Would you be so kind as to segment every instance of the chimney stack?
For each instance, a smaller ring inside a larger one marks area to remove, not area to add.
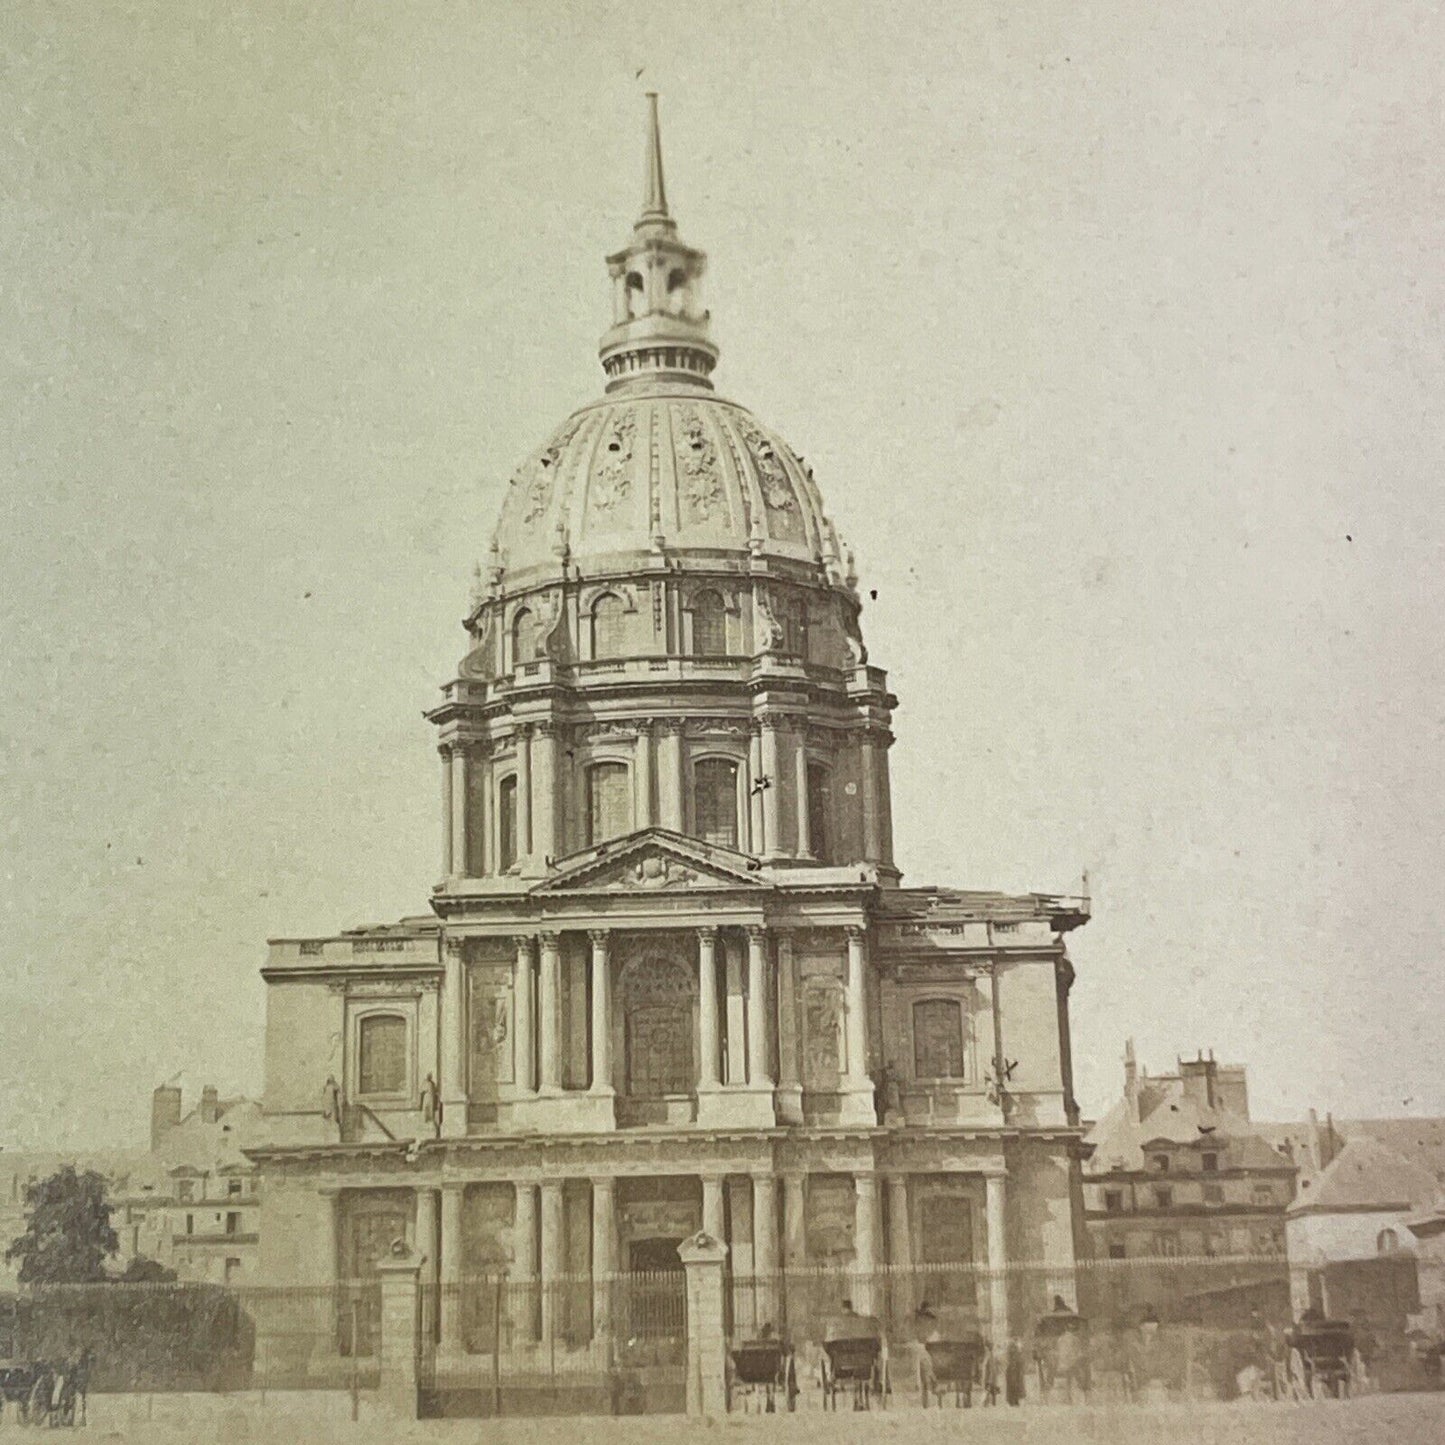
[[[1135,1122],[1139,1122],[1139,1105],[1138,1072],[1133,1038],[1127,1038],[1124,1059],[1125,1097],[1128,1104],[1131,1119]]]
[[[157,1087],[153,1092],[150,1139],[150,1148],[155,1151],[166,1133],[180,1123],[182,1104],[182,1092],[180,1086],[168,1083]]]
[[[217,1122],[219,1115],[219,1099],[217,1087],[211,1085],[205,1085],[202,1090],[200,1108],[201,1119],[203,1123],[210,1124]]]

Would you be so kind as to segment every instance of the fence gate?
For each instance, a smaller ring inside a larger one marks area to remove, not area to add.
[[[424,1284],[420,1290],[418,1376],[420,1414],[430,1418],[598,1414],[682,1413],[685,1407],[686,1317],[685,1275],[681,1269],[623,1273],[595,1280],[589,1275],[541,1280],[483,1276],[448,1285]]]

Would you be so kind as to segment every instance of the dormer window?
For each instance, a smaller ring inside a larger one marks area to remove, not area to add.
[[[1168,1154],[1164,1153],[1156,1153],[1151,1158],[1151,1165],[1156,1171],[1163,1172],[1167,1172],[1170,1168],[1170,1158]]]

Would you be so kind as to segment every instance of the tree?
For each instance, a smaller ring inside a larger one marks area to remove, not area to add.
[[[124,1284],[143,1283],[174,1283],[178,1277],[174,1270],[166,1267],[156,1260],[141,1256],[132,1258],[123,1272],[117,1277],[117,1281]]]
[[[25,1192],[26,1230],[6,1249],[6,1261],[19,1260],[18,1279],[26,1284],[88,1283],[106,1280],[105,1261],[118,1252],[119,1240],[110,1222],[113,1207],[105,1200],[105,1178],[91,1169],[79,1174],[71,1164],[27,1187]]]

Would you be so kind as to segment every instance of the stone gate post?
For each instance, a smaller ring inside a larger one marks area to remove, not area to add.
[[[393,1246],[391,1255],[379,1261],[375,1267],[380,1280],[381,1306],[379,1349],[381,1402],[388,1413],[407,1419],[418,1418],[418,1356],[420,1323],[419,1278],[424,1256],[408,1248],[400,1238]]]
[[[727,1410],[726,1369],[726,1345],[723,1326],[723,1266],[729,1250],[713,1235],[702,1231],[683,1241],[678,1250],[686,1272],[687,1350],[686,1411],[689,1416],[723,1416]]]

